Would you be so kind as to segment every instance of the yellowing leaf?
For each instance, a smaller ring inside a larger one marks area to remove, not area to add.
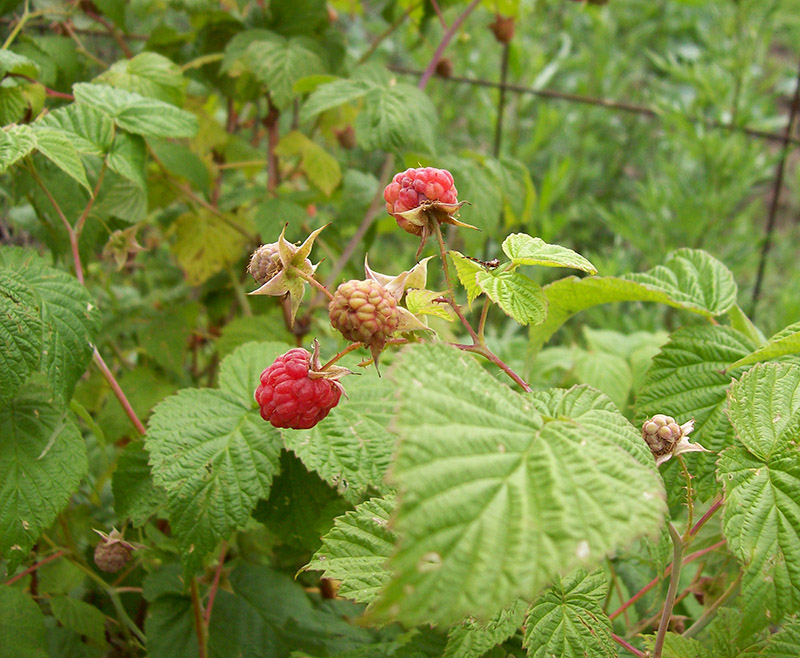
[[[188,282],[193,285],[200,285],[214,274],[233,263],[240,257],[244,244],[243,236],[221,218],[207,211],[185,213],[178,218],[173,226],[172,231],[177,238],[171,249],[185,272]]]

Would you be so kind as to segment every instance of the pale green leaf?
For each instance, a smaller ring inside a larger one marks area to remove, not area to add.
[[[355,124],[358,143],[365,150],[399,150],[416,147],[429,150],[434,142],[434,128],[438,119],[433,104],[425,94],[414,86],[399,82],[396,85],[378,88],[372,91],[365,97],[363,110],[358,115]]]
[[[95,607],[83,601],[65,596],[50,598],[50,603],[53,615],[59,623],[80,635],[85,636],[105,646],[106,642],[105,635],[105,615]]]
[[[2,586],[0,590],[0,636],[2,640],[0,644],[0,658],[48,658],[50,655],[48,651],[45,630],[44,617],[37,603],[27,594],[18,588]]]
[[[689,464],[699,499],[705,500],[714,495],[718,489],[715,477],[715,464],[717,453],[733,443],[733,431],[725,413],[727,390],[732,380],[742,374],[742,368],[724,373],[725,366],[750,351],[753,346],[745,336],[726,326],[701,325],[682,329],[674,333],[654,359],[636,399],[635,414],[638,423],[656,414],[671,415],[680,425],[694,418],[696,427],[691,437],[713,453],[695,453],[685,457]],[[683,475],[675,459],[660,468],[668,484],[671,505],[686,500],[682,489]]]
[[[301,156],[301,165],[309,180],[329,197],[342,180],[341,170],[337,160],[321,146],[298,131],[292,131],[281,139],[276,150],[279,155],[286,156]]]
[[[774,335],[764,344],[754,351],[733,363],[728,367],[733,369],[742,366],[779,358],[779,357],[800,352],[800,322],[796,322],[786,327]]]
[[[502,643],[515,634],[522,624],[528,604],[519,598],[508,608],[502,610],[485,624],[481,624],[471,619],[451,628],[448,634],[448,641],[443,658],[481,658],[494,647]]]
[[[0,130],[0,173],[5,171],[17,162],[31,153],[34,149],[36,145],[36,140],[29,126],[26,125],[22,126],[13,126],[4,130]]]
[[[575,350],[575,360],[574,375],[580,381],[596,388],[609,396],[619,410],[625,411],[633,382],[633,377],[631,369],[626,360],[616,355],[604,352],[591,352],[583,350]]]
[[[483,291],[477,282],[478,273],[485,272],[484,268],[474,261],[469,259],[456,251],[450,251],[449,254],[454,264],[458,278],[467,291],[468,304],[470,305]]]
[[[306,568],[323,572],[322,577],[340,580],[339,595],[363,603],[368,603],[374,600],[383,586],[389,581],[390,574],[385,565],[395,546],[396,536],[389,526],[389,520],[395,506],[395,500],[393,494],[382,498],[373,498],[358,505],[354,510],[336,518],[332,529],[324,536],[322,545],[314,555]]]
[[[595,275],[598,271],[588,260],[573,250],[557,245],[549,244],[537,237],[532,237],[523,233],[516,233],[508,236],[502,244],[503,251],[515,265],[541,265],[553,267],[564,267],[581,270]]]
[[[205,555],[220,541],[245,524],[259,499],[268,497],[273,477],[278,471],[281,442],[279,433],[261,418],[253,396],[258,380],[257,374],[248,388],[250,396],[246,397],[240,378],[227,374],[229,366],[224,363],[220,389],[184,389],[157,406],[149,423],[146,441],[155,484],[166,489],[171,526],[180,544],[185,571],[190,574],[200,565]],[[245,346],[228,358],[235,361],[250,353],[250,346]],[[270,364],[250,365],[251,373]]]
[[[767,339],[761,331],[750,319],[739,306],[735,304],[728,310],[727,314],[730,321],[731,327],[748,336],[753,343],[759,346],[763,345]]]
[[[34,135],[36,142],[36,149],[59,168],[85,188],[88,192],[92,191],[86,176],[86,171],[75,147],[67,134],[56,128],[42,127],[34,123]]]
[[[145,97],[156,99],[177,106],[183,105],[185,81],[180,66],[158,53],[146,51],[138,54],[132,58],[118,61],[94,79],[94,82],[105,84],[137,93]]]
[[[145,140],[140,136],[120,132],[116,135],[106,160],[108,167],[119,175],[135,184],[144,191],[147,186],[145,167],[147,154]]]
[[[358,376],[349,376],[342,381],[348,396],[322,421],[311,430],[283,430],[284,442],[287,448],[295,452],[309,469],[315,471],[349,501],[356,502],[369,490],[383,492],[387,490],[384,480],[394,450],[396,436],[388,430],[393,418],[394,388],[386,378],[379,378],[372,369]]]
[[[602,608],[608,588],[603,572],[598,570],[591,573],[579,569],[567,576],[561,578],[531,606],[525,624],[526,629],[524,642],[529,658],[549,658],[554,655],[560,658],[582,658],[586,656],[615,658],[619,653],[611,636],[612,625]]]
[[[601,304],[628,301],[658,302],[710,317],[725,313],[735,303],[736,287],[731,274],[724,265],[703,251],[682,249],[672,254],[664,265],[642,274],[635,274],[620,278],[614,277],[588,277],[584,278],[568,277],[545,286],[544,290],[550,302],[547,321],[530,329],[530,352],[534,355],[567,320],[578,312]]]
[[[285,109],[294,98],[293,84],[302,78],[312,75],[325,72],[325,66],[317,51],[316,41],[301,37],[282,38],[277,36],[269,40],[259,40],[250,44],[244,54],[244,60],[259,81],[266,85],[272,103],[279,109]]]
[[[469,355],[441,344],[407,347],[392,372],[401,401],[394,420],[400,439],[391,478],[400,488],[399,505],[394,518],[400,546],[389,562],[394,576],[376,603],[376,614],[414,624],[426,621],[453,622],[468,615],[487,618],[519,597],[532,595],[558,575],[583,564],[593,565],[612,548],[658,529],[664,516],[663,486],[638,432],[615,410],[609,399],[589,389],[546,392],[541,396],[519,395],[499,382]]]
[[[415,316],[422,315],[431,315],[451,322],[455,320],[454,314],[452,313],[447,305],[440,301],[433,301],[443,297],[443,293],[434,291],[418,289],[409,289],[406,294],[405,301],[407,309]]]
[[[112,482],[112,489],[114,497],[114,507],[118,517],[122,519],[130,518],[134,528],[143,525],[167,500],[163,489],[154,485],[150,467],[148,463],[149,455],[145,450],[142,441],[131,441],[124,449],[118,459]]]
[[[339,79],[320,86],[315,89],[303,105],[300,114],[300,121],[305,122],[312,120],[321,113],[347,103],[351,103],[362,98],[370,91],[375,89],[375,85],[369,81],[345,79]]]
[[[11,73],[26,76],[32,78],[37,78],[40,73],[40,67],[32,60],[25,56],[6,49],[0,50],[0,79]]]
[[[718,461],[718,474],[725,491],[723,529],[729,548],[745,566],[741,595],[748,604],[746,610],[747,624],[754,626],[778,623],[785,616],[800,610],[800,463],[798,459],[797,438],[800,433],[800,367],[788,364],[760,364],[748,371],[731,387],[729,397],[729,415],[740,444],[723,452]]]
[[[85,446],[79,430],[70,412],[62,410],[55,405],[52,394],[41,383],[29,381],[20,389],[12,400],[0,409],[0,471],[3,475],[0,485],[0,552],[7,560],[12,571],[28,556],[28,552],[44,530],[50,526],[68,502],[88,468]]]
[[[49,112],[34,124],[59,130],[66,135],[79,154],[92,155],[102,155],[107,152],[114,138],[114,124],[112,119],[106,114],[88,105],[74,103]]]
[[[485,292],[492,301],[499,305],[504,312],[522,325],[542,323],[547,318],[548,300],[541,287],[534,281],[525,275],[516,271],[496,272],[482,269],[476,275],[476,281],[479,288]]]
[[[135,93],[100,84],[78,83],[73,86],[73,92],[77,103],[93,106],[113,118],[118,126],[133,133],[142,135],[177,138],[194,136],[198,129],[198,124],[195,116],[170,104]]]

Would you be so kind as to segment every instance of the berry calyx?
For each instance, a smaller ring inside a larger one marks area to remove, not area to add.
[[[350,372],[343,368],[332,368],[326,371],[320,371],[318,349],[318,345],[315,340],[314,356],[302,348],[295,348],[276,358],[274,362],[261,372],[259,385],[255,391],[255,399],[259,406],[262,418],[278,428],[301,429],[310,429],[326,417],[333,408],[338,405],[343,389],[337,378]]]

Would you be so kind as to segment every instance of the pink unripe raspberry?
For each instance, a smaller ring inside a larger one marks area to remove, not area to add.
[[[329,314],[332,325],[348,340],[355,342],[359,341],[369,346],[376,345],[382,348],[389,336],[397,330],[400,319],[395,297],[375,280],[369,279],[363,281],[351,280],[341,284],[337,289],[329,306]]]
[[[255,392],[255,398],[260,408],[261,417],[277,428],[310,429],[327,416],[331,409],[339,403],[341,395],[340,385],[328,378],[310,378],[311,354],[303,348],[295,348],[280,356],[260,374],[260,383]]]

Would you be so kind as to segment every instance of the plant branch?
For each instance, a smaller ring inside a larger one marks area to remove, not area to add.
[[[360,342],[354,342],[349,345],[338,353],[332,358],[322,366],[321,370],[325,371],[324,370],[335,363],[347,354],[357,349],[364,344]]]
[[[723,502],[721,494],[710,507],[709,509],[692,528],[690,532],[690,536],[695,536],[706,522],[719,510]]]
[[[198,658],[206,658],[207,653],[206,650],[206,627],[204,623],[202,604],[199,596],[196,578],[191,576],[190,590],[194,619],[194,624],[198,642]]]
[[[204,617],[205,627],[208,628],[211,618],[212,611],[216,595],[218,590],[222,572],[224,567],[225,557],[228,549],[228,545],[227,541],[223,541],[213,579],[211,587],[209,591],[208,600]]]
[[[124,392],[116,379],[101,356],[96,346],[93,353],[93,360],[101,372],[117,398],[124,411],[138,432],[143,436],[146,432],[145,427],[133,409]]]
[[[499,157],[501,147],[503,126],[504,115],[506,99],[507,81],[510,47],[510,43],[504,43],[503,46],[501,64],[501,85],[499,88],[499,94],[493,153],[495,158]]]
[[[107,162],[104,160],[94,188],[91,194],[91,196],[76,224],[74,230],[77,238],[79,239],[86,220],[95,202],[107,170]]]
[[[463,23],[472,11],[477,7],[481,0],[473,0],[456,19],[445,33],[431,60],[422,75],[418,84],[419,89],[424,89],[430,79],[433,75],[438,64],[449,44]]]
[[[5,585],[10,586],[27,575],[33,573],[46,564],[55,560],[65,555],[65,550],[58,550],[57,552],[37,562],[18,574],[8,579],[4,584]]]
[[[6,73],[5,76],[23,79],[35,84],[39,84],[44,90],[46,95],[50,97],[63,99],[65,100],[74,101],[74,96],[71,94],[60,92],[52,89],[44,85],[36,79],[26,75],[18,73]]]
[[[480,344],[485,344],[485,326],[491,301],[487,295],[484,300],[484,304],[482,309],[477,331]]]
[[[679,583],[681,570],[684,545],[681,537],[674,525],[670,522],[668,526],[669,533],[672,540],[674,549],[673,554],[673,567],[667,594],[658,630],[653,654],[653,658],[661,658],[666,635],[671,617],[676,594]]]
[[[357,66],[366,62],[377,49],[383,41],[391,35],[405,20],[410,14],[420,3],[415,3],[409,7],[390,24],[388,28],[374,39],[370,46],[360,58],[357,62]]]
[[[623,638],[611,632],[612,639],[618,644],[634,655],[638,658],[646,658],[646,654],[632,646],[630,643]]]
[[[313,275],[307,274],[296,268],[294,268],[294,274],[295,274],[306,281],[315,288],[317,289],[318,293],[325,295],[331,302],[334,298],[333,294],[320,282],[315,279]]]
[[[678,455],[677,457],[681,467],[684,478],[686,482],[688,516],[685,531],[683,537],[683,541],[686,542],[691,538],[692,534],[694,507],[692,477],[688,470],[684,459],[682,455]]]

